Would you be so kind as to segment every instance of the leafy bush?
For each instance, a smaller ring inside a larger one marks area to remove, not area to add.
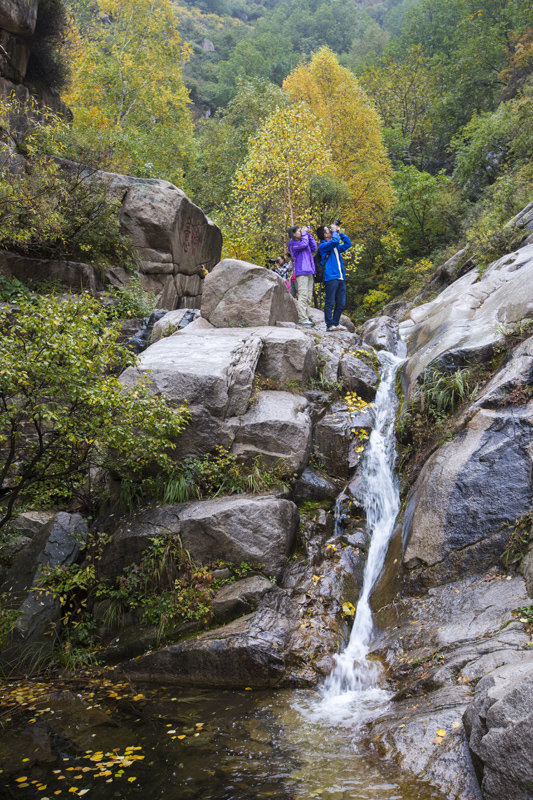
[[[141,624],[156,627],[158,641],[173,628],[187,622],[195,622],[208,617],[215,586],[211,569],[194,565],[187,551],[183,549],[179,537],[171,534],[152,538],[139,563],[130,565],[113,581],[98,578],[96,567],[108,538],[103,534],[95,534],[89,544],[88,555],[84,563],[44,570],[40,579],[40,589],[55,595],[60,600],[63,629],[56,654],[61,662],[71,666],[90,663],[94,658],[94,651],[98,643],[97,629],[99,621],[116,630],[123,627],[125,615],[133,613]],[[94,612],[94,603],[99,603],[98,620]]]
[[[498,258],[512,251],[523,237],[525,233],[506,223],[530,202],[533,190],[533,164],[527,164],[515,170],[504,173],[486,190],[483,200],[477,204],[475,215],[470,219],[466,234],[466,240],[477,265],[482,269]]]
[[[0,400],[3,411],[0,421],[0,527],[8,521],[15,507],[22,502],[63,503],[76,496],[86,503],[94,502],[99,492],[95,480],[96,469],[110,470],[119,477],[139,479],[146,468],[155,466],[164,474],[170,474],[174,466],[169,451],[188,419],[186,407],[171,409],[163,398],[151,398],[146,381],[138,383],[133,391],[125,391],[116,375],[122,368],[135,363],[135,357],[117,343],[118,329],[106,321],[105,313],[93,298],[83,296],[65,300],[47,297],[19,301],[20,310],[13,314],[6,308],[0,310]]]
[[[155,294],[143,291],[138,274],[133,274],[129,276],[129,283],[114,290],[112,293],[115,299],[115,303],[113,307],[113,315],[117,318],[133,318],[144,317],[150,314],[156,306],[156,298]]]

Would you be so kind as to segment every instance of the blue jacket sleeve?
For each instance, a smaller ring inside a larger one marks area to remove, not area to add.
[[[351,241],[347,235],[341,232],[340,235],[341,240],[342,238],[342,244],[340,244],[338,248],[339,252],[340,253],[341,253],[350,248],[352,245]]]
[[[339,247],[339,236],[337,232],[333,232],[331,240],[327,241],[322,241],[319,246],[319,251],[321,255],[321,258],[323,258],[332,251],[335,247]]]

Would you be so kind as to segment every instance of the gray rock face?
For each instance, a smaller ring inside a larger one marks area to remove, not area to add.
[[[253,377],[262,346],[261,339],[254,335],[244,333],[240,336],[220,331],[216,337],[210,337],[204,331],[193,334],[169,336],[157,342],[142,353],[136,367],[128,368],[121,376],[122,383],[128,387],[133,387],[142,376],[148,374],[152,393],[164,395],[170,403],[178,405],[186,400],[193,405],[202,405],[213,415],[223,418],[244,413],[251,394]]]
[[[508,541],[509,533],[505,526],[513,523],[530,508],[532,496],[530,480],[531,464],[530,452],[531,432],[530,423],[531,411],[527,405],[518,411],[480,410],[456,439],[446,444],[430,457],[424,466],[408,498],[403,531],[404,545],[404,563],[408,571],[408,583],[434,585],[460,574],[477,572],[497,562]]]
[[[530,800],[533,794],[533,751],[531,747],[531,732],[533,725],[533,657],[519,664],[509,664],[487,674],[477,685],[474,699],[466,710],[463,718],[470,748],[480,783],[484,800],[500,800],[505,797],[514,800]]]
[[[399,336],[398,325],[392,317],[386,316],[380,316],[366,321],[360,330],[360,335],[363,342],[368,344],[378,350],[384,349],[396,354],[398,353],[399,341]]]
[[[397,599],[379,611],[376,620],[382,631],[379,655],[387,659],[389,676],[396,691],[384,715],[369,725],[368,740],[382,757],[393,758],[401,767],[429,781],[451,800],[478,800],[496,797],[480,791],[468,746],[468,737],[473,754],[473,741],[464,714],[472,705],[473,684],[488,673],[498,675],[502,664],[509,674],[520,674],[532,664],[531,652],[525,648],[530,638],[524,627],[512,614],[514,609],[529,602],[522,579],[492,575],[467,578],[432,589],[421,597]],[[508,777],[511,782],[498,794],[499,798],[527,797],[510,790],[514,770],[511,766]],[[513,728],[495,728],[492,732],[503,738],[508,734],[512,738]],[[476,688],[476,698],[483,679]]]
[[[334,497],[338,494],[338,490],[336,486],[331,480],[312,469],[307,466],[293,486],[293,498],[296,503],[308,501],[319,501]]]
[[[222,236],[218,227],[179,189],[172,184],[162,180],[135,178],[113,173],[97,173],[97,177],[107,183],[112,194],[122,200],[120,219],[122,230],[130,236],[142,260],[141,281],[145,289],[156,293],[158,307],[172,309],[182,306],[199,309],[202,290],[204,269],[210,270],[219,262],[222,244]]]
[[[291,381],[304,383],[312,376],[317,364],[317,350],[313,339],[300,330],[273,327],[256,329],[257,334],[261,336],[263,343],[263,350],[259,360],[257,369],[260,374],[272,379],[284,386]]]
[[[363,445],[360,436],[368,436],[373,424],[373,415],[370,408],[363,412],[352,412],[342,403],[333,404],[331,411],[322,417],[315,427],[313,434],[313,443],[317,455],[324,463],[329,474],[341,478],[347,478],[359,462],[360,457],[359,448]]]
[[[31,36],[35,29],[39,0],[3,0],[0,10],[0,27],[12,33],[22,36]]]
[[[491,264],[484,274],[479,278],[477,270],[472,270],[454,282],[430,302],[410,310],[408,316],[400,325],[400,332],[406,342],[410,358],[405,370],[409,396],[417,378],[430,363],[437,362],[446,356],[447,362],[456,364],[485,359],[495,346],[503,341],[502,325],[512,324],[533,315],[533,244],[529,244]]]
[[[83,263],[34,258],[20,255],[6,251],[0,251],[0,266],[4,274],[22,281],[55,279],[65,287],[75,289],[86,289],[92,292],[102,288],[103,284],[96,270],[91,266]]]
[[[379,380],[378,376],[375,371],[362,360],[348,351],[341,358],[339,364],[339,376],[345,388],[356,393],[365,400],[373,400],[375,396]]]
[[[247,413],[237,420],[233,420],[229,423],[234,425],[234,441],[231,451],[243,460],[250,462],[256,455],[261,455],[266,465],[271,466],[278,464],[289,472],[297,473],[302,471],[308,461],[311,443],[311,422],[308,411],[308,402],[304,397],[286,392],[264,391],[259,393]]]
[[[120,666],[119,672],[135,679],[193,686],[228,687],[272,687],[280,683],[285,676],[288,644],[291,635],[298,625],[297,612],[290,600],[280,592],[272,591],[266,594],[255,613],[236,620],[222,627],[148,654]]]
[[[125,567],[140,561],[143,553],[153,538],[157,536],[179,535],[183,546],[187,549],[195,562],[203,564],[213,562],[220,559],[239,564],[244,561],[268,575],[279,578],[283,571],[295,537],[299,517],[296,506],[290,501],[267,496],[251,497],[244,495],[228,496],[182,505],[150,508],[119,524],[103,554],[99,567],[101,574],[106,577],[114,577],[120,574]]]
[[[202,316],[216,327],[244,326],[274,326],[278,321],[297,322],[297,312],[295,302],[287,291],[284,281],[276,274],[259,266],[242,261],[231,259],[225,259],[217,265],[205,280],[201,306]]]
[[[223,586],[217,593],[213,599],[211,609],[216,619],[225,619],[234,616],[240,616],[252,612],[262,597],[268,592],[273,590],[273,584],[263,576],[257,575]]]
[[[43,569],[72,564],[77,560],[86,541],[88,532],[86,524],[80,515],[60,512],[35,536],[29,546],[17,554],[0,590],[7,593],[14,608],[18,607],[19,614],[0,654],[0,664],[8,670],[23,662],[31,665],[35,657],[51,650],[54,644],[54,631],[60,620],[60,604],[58,599],[40,589],[39,580]]]

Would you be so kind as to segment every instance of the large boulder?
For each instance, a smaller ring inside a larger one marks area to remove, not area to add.
[[[266,594],[255,613],[240,618],[224,626],[152,652],[121,665],[118,671],[134,680],[152,681],[213,688],[236,687],[272,687],[280,684],[286,677],[289,643],[291,635],[299,624],[297,610],[286,596],[281,591],[271,591]]]
[[[238,564],[245,562],[271,576],[279,578],[283,571],[295,537],[299,517],[296,506],[290,501],[269,496],[251,497],[244,494],[189,503],[185,505],[155,507],[147,509],[119,524],[104,552],[98,569],[105,578],[117,577],[124,568],[141,560],[143,553],[154,537],[172,535],[179,536],[182,544],[195,562],[205,564],[223,560]]]
[[[373,426],[374,418],[371,408],[367,406],[359,411],[352,410],[344,403],[340,402],[333,405],[330,412],[324,415],[314,428],[313,437],[313,442],[315,453],[324,464],[328,473],[334,477],[348,478],[359,462],[364,443],[368,437]]]
[[[533,242],[497,260],[480,276],[476,269],[471,270],[446,288],[433,300],[410,310],[406,319],[400,325],[400,332],[407,344],[409,359],[405,371],[409,395],[413,390],[416,380],[431,363],[437,363],[447,367],[456,366],[466,362],[484,360],[504,339],[504,327],[518,322],[533,315]]]
[[[18,612],[15,622],[0,653],[0,666],[9,670],[16,668],[20,661],[32,666],[52,650],[55,641],[54,634],[60,620],[60,603],[58,597],[41,589],[40,582],[43,571],[60,566],[68,566],[75,563],[85,545],[88,533],[87,525],[80,515],[59,512],[36,534],[28,547],[18,553],[0,589],[0,593],[7,595],[7,605]]]
[[[128,368],[121,376],[122,384],[133,388],[143,375],[149,378],[152,393],[165,396],[170,403],[177,405],[186,400],[192,405],[201,405],[214,416],[223,418],[244,413],[251,395],[253,378],[262,347],[262,340],[252,333],[241,332],[240,337],[228,332],[217,331],[218,336],[205,336],[208,332],[201,331],[188,335],[175,335],[161,339],[142,353],[136,366]]]
[[[348,351],[342,355],[339,364],[339,377],[345,389],[354,392],[367,401],[374,399],[379,382],[379,377],[375,370],[362,359],[352,352]]]
[[[533,795],[533,749],[531,745],[531,731],[533,727],[533,659],[529,658],[521,663],[512,663],[490,672],[477,683],[474,699],[466,710],[463,719],[474,764],[481,785],[483,800],[501,800],[506,797],[515,800],[529,800]]]
[[[217,593],[213,599],[211,606],[211,610],[216,619],[224,619],[248,614],[253,611],[263,596],[268,592],[273,591],[273,585],[270,580],[261,575],[254,575],[236,582],[224,585]]]
[[[403,531],[404,547],[404,564],[407,570],[407,581],[415,588],[425,585],[435,585],[460,574],[478,572],[498,561],[509,540],[509,527],[530,508],[532,498],[531,477],[531,418],[533,407],[531,403],[520,408],[496,410],[480,409],[457,438],[445,444],[429,458],[419,475],[407,501]]]
[[[284,386],[291,382],[306,383],[315,371],[317,364],[317,350],[313,339],[302,331],[298,330],[276,327],[255,328],[256,333],[261,336],[263,343],[263,349],[258,363],[257,370],[260,374],[273,380],[281,386]]]
[[[157,306],[173,310],[180,306],[199,309],[204,272],[213,268],[220,258],[222,238],[219,228],[179,189],[167,181],[152,179],[136,178],[124,175],[99,172],[95,177],[107,183],[111,193],[122,201],[120,216],[121,229],[130,236],[141,259],[141,278],[144,289],[157,293]]]
[[[366,321],[359,331],[360,336],[363,342],[369,344],[377,350],[385,349],[397,355],[400,344],[398,325],[392,317],[386,316],[380,316]]]
[[[287,290],[284,281],[276,274],[259,266],[246,262],[233,259],[223,259],[205,279],[201,307],[202,316],[218,328],[236,326],[273,326],[279,321],[294,322],[298,320],[295,302]]]
[[[263,391],[258,394],[247,413],[238,419],[232,421],[234,425],[234,440],[232,450],[241,460],[250,462],[259,454],[267,466],[272,467],[276,465],[291,473],[300,473],[306,465],[310,454],[311,438],[311,422],[308,411],[308,402],[304,397],[281,391]]]
[[[85,263],[35,258],[29,256],[16,254],[8,251],[0,251],[0,269],[3,274],[24,282],[32,280],[43,281],[51,279],[57,281],[64,287],[77,290],[84,289],[94,292],[98,289],[103,288],[101,278],[96,268]]]

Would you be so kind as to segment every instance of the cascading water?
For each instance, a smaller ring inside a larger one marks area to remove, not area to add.
[[[375,583],[381,572],[400,505],[399,490],[394,473],[395,451],[394,425],[397,402],[395,390],[395,374],[403,359],[382,350],[378,354],[382,367],[381,380],[375,400],[375,424],[366,449],[362,472],[363,476],[363,503],[366,511],[367,525],[371,538],[361,591],[350,639],[346,649],[335,656],[336,664],[321,689],[321,701],[312,710],[312,717],[338,722],[361,723],[373,716],[389,697],[388,692],[378,686],[382,676],[382,666],[376,661],[368,658],[373,629],[373,621],[370,603],[370,596]]]

